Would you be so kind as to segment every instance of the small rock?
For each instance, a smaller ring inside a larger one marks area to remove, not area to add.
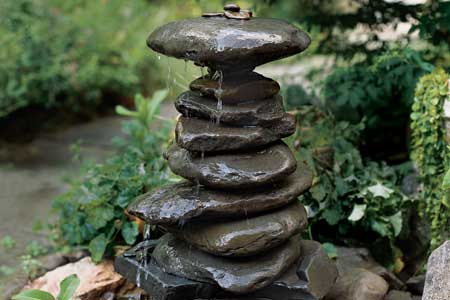
[[[440,246],[440,247],[433,251],[428,261],[427,266],[427,270],[425,283],[423,295],[423,300],[445,300],[450,299],[450,241],[447,241]]]
[[[218,80],[205,77],[196,78],[190,85],[190,89],[193,91],[199,91],[203,95],[219,99],[225,104],[240,104],[249,101],[261,100],[273,97],[279,93],[280,87],[278,83],[272,79],[263,76],[255,72],[244,72],[238,74],[234,73],[230,74],[225,74],[223,78]]]
[[[241,9],[239,5],[235,4],[228,4],[224,6],[224,10],[226,11],[239,12]]]
[[[114,300],[115,298],[115,294],[112,292],[107,292],[103,294],[100,298],[100,300]]]
[[[234,257],[255,255],[262,252],[267,251],[285,242],[294,235],[300,233],[307,226],[307,218],[305,208],[297,201],[292,204],[275,211],[270,212],[266,214],[254,217],[245,217],[244,219],[210,222],[198,222],[188,223],[181,227],[173,227],[167,229],[178,237],[206,252],[216,255]]]
[[[155,249],[152,255],[162,269],[166,272],[187,278],[196,281],[217,283],[220,287],[226,291],[238,294],[250,293],[260,289],[269,285],[287,270],[300,257],[300,238],[296,236],[292,238],[287,242],[280,246],[259,255],[244,259],[228,258],[220,257],[211,255],[193,248],[184,242],[175,238],[171,234],[166,234]]]
[[[104,261],[99,264],[94,264],[89,256],[77,262],[68,264],[51,271],[31,282],[24,290],[33,289],[38,289],[46,291],[54,295],[59,294],[59,285],[62,280],[70,275],[75,274],[80,278],[81,283],[75,294],[75,297],[81,300],[96,300],[106,292],[113,292],[124,283],[124,278],[114,272],[113,261]]]
[[[330,259],[320,243],[309,240],[301,240],[301,261],[298,267],[297,272],[299,278],[307,283],[307,292],[316,298],[313,299],[322,299],[331,289],[333,287],[338,276],[338,272],[334,262]]]
[[[169,163],[170,168],[174,173],[195,183],[199,183],[211,188],[225,188],[232,189],[256,187],[279,181],[292,173],[296,170],[297,164],[296,159],[287,145],[279,141],[265,149],[234,153],[211,155],[194,154],[174,144],[170,147],[166,155]]]
[[[249,20],[252,16],[252,14],[247,11],[231,12],[233,11],[225,11],[224,13],[225,17],[229,18],[230,19],[245,20]]]
[[[374,273],[384,278],[389,284],[391,288],[398,289],[403,289],[405,285],[401,280],[397,278],[394,274],[376,262],[370,253],[369,249],[363,248],[357,248],[337,247],[338,253],[336,264],[340,275],[346,274],[356,268],[360,268],[365,269]]]
[[[202,96],[199,92],[188,91],[181,94],[177,99],[175,103],[176,108],[184,117],[195,117],[202,118],[222,124],[227,124],[237,126],[261,126],[265,127],[272,126],[287,116],[283,106],[283,101],[282,97],[278,95],[273,97],[260,100],[250,101],[244,102],[237,105],[223,104],[222,108],[218,107],[216,99]]]
[[[407,286],[408,291],[415,295],[422,295],[423,293],[425,282],[425,275],[418,275],[407,280],[406,284]]]
[[[263,146],[274,142],[291,135],[295,132],[296,126],[295,117],[287,113],[285,118],[271,127],[235,127],[212,123],[211,121],[193,118],[179,117],[175,130],[176,136],[176,141],[179,146],[190,151],[207,152],[215,152],[239,150],[245,150]]]
[[[408,292],[395,290],[391,290],[388,294],[386,298],[386,300],[412,300],[412,295]]]
[[[387,292],[389,287],[386,281],[381,277],[367,270],[359,268],[355,268],[341,276],[337,280],[331,291],[327,295],[324,299],[327,300],[383,300]]]
[[[312,185],[312,173],[305,164],[300,164],[295,173],[274,184],[254,189],[234,190],[229,191],[214,190],[186,182],[165,186],[137,198],[128,208],[128,213],[137,217],[151,224],[164,225],[181,225],[193,219],[202,220],[210,220],[219,217],[241,217],[250,216],[286,205],[294,201]]]

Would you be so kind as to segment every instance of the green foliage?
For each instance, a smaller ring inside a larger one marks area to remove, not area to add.
[[[450,2],[440,0],[442,1],[430,1],[424,8],[419,18],[419,22],[412,27],[411,32],[418,30],[420,34],[421,38],[427,39],[436,45],[443,44],[448,44],[450,40]]]
[[[80,279],[75,275],[70,275],[60,282],[60,291],[56,298],[54,296],[47,292],[39,290],[27,290],[20,293],[12,297],[13,300],[72,300],[75,293],[80,284]]]
[[[45,247],[38,242],[37,241],[33,241],[29,243],[26,248],[26,253],[32,257],[37,257],[46,254],[48,251]]]
[[[0,240],[0,245],[6,250],[10,250],[14,248],[16,244],[16,241],[10,236],[8,235],[4,237]]]
[[[29,279],[34,279],[42,268],[42,264],[37,260],[30,255],[28,254],[20,257],[21,263],[21,267],[24,273],[27,274]]]
[[[425,211],[431,222],[432,236],[432,247],[436,247],[444,240],[449,237],[450,219],[450,204],[448,194],[448,190],[444,190],[448,185],[448,176],[445,176],[446,171],[450,166],[450,161],[449,157],[450,153],[447,143],[446,132],[443,121],[443,111],[444,101],[450,96],[449,87],[449,76],[442,70],[439,69],[434,72],[421,78],[417,86],[414,102],[411,115],[411,128],[412,132],[411,141],[411,157],[418,166],[420,176],[424,186],[422,196],[425,201]]]
[[[362,140],[364,145],[371,150],[376,158],[396,154],[394,150],[406,152],[405,134],[409,119],[409,114],[413,99],[415,85],[419,77],[425,73],[431,71],[433,67],[423,61],[418,53],[409,49],[388,52],[375,58],[373,64],[359,64],[346,68],[338,68],[327,77],[322,89],[322,94],[325,99],[325,105],[332,110],[338,119],[357,123],[366,118],[366,127],[363,132]],[[393,151],[385,155],[384,151]],[[388,131],[391,135],[385,135]],[[391,145],[386,149],[387,144]]]
[[[131,111],[119,106],[116,111],[133,119],[124,123],[123,129],[128,139],[116,139],[114,142],[118,149],[117,154],[100,164],[90,164],[84,168],[82,177],[71,182],[71,187],[68,192],[60,196],[54,203],[54,208],[59,215],[59,219],[56,225],[56,232],[64,242],[70,245],[88,245],[94,261],[99,261],[108,250],[118,243],[134,244],[138,235],[138,229],[136,224],[126,216],[124,212],[129,203],[139,195],[167,182],[169,173],[166,162],[162,157],[162,152],[168,140],[169,135],[170,122],[163,120],[157,120],[161,101],[167,96],[167,91],[157,91],[151,100],[145,98],[140,95],[136,96],[135,101],[136,111]],[[149,127],[155,125],[159,121],[160,130],[154,131]]]
[[[396,247],[395,242],[402,231],[406,216],[406,210],[413,205],[412,200],[402,193],[399,188],[400,182],[403,176],[402,169],[391,167],[383,163],[379,163],[364,160],[356,146],[359,139],[359,134],[364,127],[363,123],[352,125],[346,121],[337,122],[331,114],[324,112],[313,106],[305,106],[297,110],[297,118],[300,127],[294,142],[298,147],[297,155],[299,160],[306,161],[314,172],[315,176],[312,188],[301,197],[301,201],[307,208],[311,217],[310,222],[310,237],[319,241],[356,246],[365,246],[379,244],[379,248],[382,254],[374,253],[379,259],[387,264],[392,264],[396,256]]]

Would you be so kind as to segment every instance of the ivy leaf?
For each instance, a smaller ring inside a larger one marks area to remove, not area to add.
[[[58,296],[57,295],[57,300],[71,300],[76,291],[80,284],[80,280],[77,276],[77,275],[73,274],[65,278],[60,284],[60,292]]]
[[[360,220],[364,217],[367,206],[366,204],[355,204],[351,213],[349,217],[348,218],[349,221],[353,221],[355,222]]]
[[[105,235],[106,234],[100,234],[90,241],[89,246],[89,251],[91,254],[92,260],[95,262],[100,262],[106,250],[106,248],[108,244],[108,240]]]
[[[126,222],[123,226],[121,232],[122,236],[127,244],[129,245],[133,245],[136,241],[137,235],[138,237],[139,231],[138,224],[134,222]]]
[[[391,216],[388,217],[388,219],[392,225],[392,226],[394,229],[394,235],[397,236],[399,235],[402,229],[402,212],[400,211],[395,214]]]
[[[13,300],[55,300],[55,298],[49,293],[44,291],[38,290],[26,290],[12,297]]]
[[[332,225],[336,225],[341,219],[341,216],[339,212],[335,209],[330,208],[325,210],[322,215],[324,217],[328,224]]]
[[[93,228],[99,229],[105,226],[108,222],[114,218],[114,208],[111,206],[99,206],[92,208],[87,211],[88,213],[87,222],[93,226],[95,227]]]
[[[378,220],[372,220],[371,222],[371,226],[372,230],[373,230],[379,234],[383,237],[388,236],[389,234],[389,229],[387,225],[385,223],[377,221]]]
[[[442,188],[445,189],[450,189],[450,168],[446,173],[443,179]]]
[[[395,191],[379,183],[376,184],[367,188],[370,193],[375,197],[381,197],[386,199],[390,197],[390,195]]]
[[[337,249],[334,244],[330,243],[323,243],[322,246],[325,251],[330,259],[334,259],[338,257],[338,254]]]

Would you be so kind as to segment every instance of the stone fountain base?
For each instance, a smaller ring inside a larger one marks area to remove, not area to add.
[[[196,299],[259,300],[313,300],[322,299],[334,283],[337,274],[337,270],[333,262],[329,259],[319,243],[307,240],[301,241],[301,256],[297,263],[293,264],[283,275],[268,286],[252,294],[237,296],[224,291],[217,285],[212,283],[195,281],[167,273],[158,265],[151,255],[154,249],[158,244],[157,240],[143,242],[116,258],[115,263],[116,271],[148,292],[152,300],[192,300]]]

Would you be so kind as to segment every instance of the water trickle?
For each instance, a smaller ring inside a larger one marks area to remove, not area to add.
[[[143,239],[146,240],[150,240],[151,238],[151,225],[149,224],[145,224],[144,227],[144,232]]]
[[[223,106],[222,97],[223,91],[222,87],[223,83],[223,73],[224,72],[220,71],[215,72],[217,73],[218,88],[216,92],[217,103],[217,107],[216,124],[220,124],[221,115],[222,115]]]

